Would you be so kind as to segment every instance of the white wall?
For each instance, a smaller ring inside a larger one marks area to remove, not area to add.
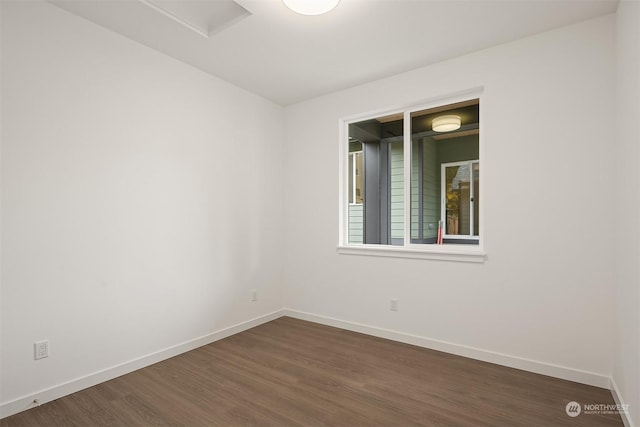
[[[621,1],[617,11],[617,84],[616,117],[617,141],[615,163],[615,210],[616,216],[613,222],[616,232],[616,273],[617,295],[616,315],[618,336],[614,362],[613,378],[624,402],[630,405],[631,418],[636,426],[640,426],[640,245],[640,176],[638,169],[640,160],[640,3],[633,1]]]
[[[3,403],[106,369],[282,308],[282,108],[43,2],[2,2],[2,395]],[[33,342],[50,339],[50,358],[33,361]],[[258,289],[258,302],[250,302],[250,289]]]
[[[613,220],[611,206],[613,143],[615,17],[610,15],[325,96],[285,108],[285,127],[287,146],[285,206],[287,226],[285,273],[287,307],[295,310],[527,359],[566,368],[589,381],[605,385],[611,375],[613,336]],[[488,259],[481,265],[437,261],[338,255],[338,120],[342,117],[414,103],[477,86],[484,86],[482,130],[486,146],[482,163],[485,172],[484,211],[486,215],[484,237]],[[399,298],[399,312],[389,311],[390,298]]]

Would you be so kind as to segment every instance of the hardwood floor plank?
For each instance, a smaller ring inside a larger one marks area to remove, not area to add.
[[[570,426],[622,426],[620,415],[598,415],[582,414],[573,419],[566,414],[565,407],[568,402],[614,404],[610,391],[545,376],[290,318],[281,318],[271,322],[19,414],[0,420],[0,427],[66,426],[318,426]]]

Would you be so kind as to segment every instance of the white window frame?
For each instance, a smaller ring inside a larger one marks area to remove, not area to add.
[[[411,113],[477,98],[481,105],[486,105],[483,87],[479,87],[449,95],[436,97],[422,103],[375,111],[343,118],[339,120],[339,227],[337,253],[347,255],[376,256],[402,258],[430,259],[434,260],[481,263],[487,259],[484,244],[486,233],[484,208],[487,204],[484,177],[486,169],[483,165],[486,161],[484,138],[485,131],[481,131],[479,137],[479,161],[483,162],[480,166],[480,194],[483,194],[483,200],[479,207],[479,227],[482,232],[478,239],[478,245],[450,244],[411,244],[411,196],[406,196],[404,200],[404,246],[372,244],[349,244],[348,239],[348,228],[349,142],[349,124],[394,114],[403,114],[404,136],[403,140],[404,160],[404,175],[405,195],[410,195],[411,175]],[[480,107],[479,128],[484,129],[484,108]]]

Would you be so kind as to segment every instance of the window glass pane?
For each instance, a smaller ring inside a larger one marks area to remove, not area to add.
[[[348,243],[395,245],[404,245],[405,233],[409,233],[412,244],[478,244],[480,235],[479,158],[479,99],[465,101],[411,112],[411,137],[404,141],[403,112],[348,124],[349,150],[346,171],[348,175],[342,185],[347,186],[348,208],[347,217]],[[404,150],[410,150],[410,172],[405,183]],[[405,197],[409,197],[408,210],[410,224],[405,224]]]
[[[472,236],[479,236],[479,180],[477,179],[479,168],[479,100],[473,100],[417,111],[411,113],[411,181],[410,185],[411,209],[411,242],[421,244],[454,243],[468,243],[477,244],[478,240]],[[443,165],[450,165],[451,169],[446,167],[448,175],[444,175]],[[450,205],[455,198],[455,209]],[[456,178],[459,169],[462,175]],[[471,176],[472,169],[474,173],[472,183]],[[467,177],[461,181],[461,176]]]
[[[398,114],[349,124],[349,182],[344,184],[349,186],[348,227],[348,243],[383,244],[403,244],[404,221],[403,138],[403,114]]]

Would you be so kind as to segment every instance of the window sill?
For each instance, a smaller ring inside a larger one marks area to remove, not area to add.
[[[337,253],[347,255],[373,256],[401,258],[426,259],[459,262],[484,263],[486,259],[486,252],[482,249],[478,247],[471,248],[466,245],[448,245],[431,245],[436,247],[421,248],[415,247],[404,247],[384,245],[341,245],[337,247]]]

